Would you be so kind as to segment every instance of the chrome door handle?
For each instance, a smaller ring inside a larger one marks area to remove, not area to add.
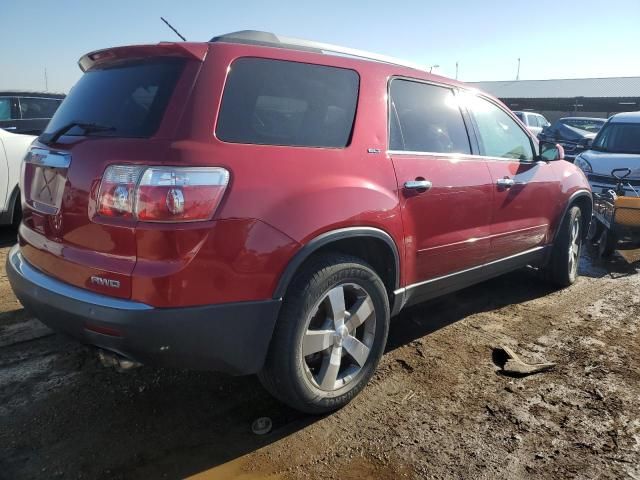
[[[0,127],[1,128],[5,129],[6,130],[15,130],[18,128],[14,126],[8,126],[6,127]]]
[[[404,184],[404,188],[414,190],[429,190],[432,186],[432,182],[427,180],[412,180],[410,181],[406,181]]]
[[[510,188],[516,184],[516,183],[513,179],[509,178],[500,178],[496,180],[496,185],[499,187],[507,189]]]

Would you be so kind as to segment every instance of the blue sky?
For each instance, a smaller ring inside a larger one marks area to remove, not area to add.
[[[47,69],[49,90],[66,92],[81,75],[76,60],[87,51],[118,45],[156,42],[178,38],[160,21],[159,16],[167,17],[189,40],[205,41],[217,34],[246,29],[258,29],[383,53],[427,65],[441,65],[434,72],[454,78],[456,60],[460,66],[459,78],[466,81],[515,79],[518,57],[522,58],[521,79],[567,78],[640,75],[640,59],[638,35],[640,20],[640,0],[535,0],[381,1],[327,1],[281,0],[277,2],[197,0],[193,1],[143,0],[78,1],[74,0],[0,0],[0,89],[45,89],[44,70]]]

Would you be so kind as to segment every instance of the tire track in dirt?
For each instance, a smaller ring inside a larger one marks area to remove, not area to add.
[[[274,402],[252,378],[232,378],[209,373],[141,368],[123,376],[99,366],[91,350],[49,332],[20,309],[3,277],[0,282],[0,478],[179,478],[202,471],[204,479],[229,470],[253,479],[276,475],[280,478],[531,478],[640,478],[639,348],[637,338],[640,280],[615,266],[614,278],[601,270],[563,291],[553,291],[528,272],[517,272],[403,312],[392,324],[388,349],[372,382],[357,399],[340,411],[322,418],[304,417]],[[501,343],[508,344],[530,361],[558,361],[555,371],[524,378],[502,377],[491,350]],[[274,430],[262,438],[249,431],[252,420],[265,414],[274,420]],[[0,262],[7,251],[0,249]]]

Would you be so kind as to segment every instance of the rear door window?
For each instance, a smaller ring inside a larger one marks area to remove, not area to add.
[[[142,61],[138,60],[122,62],[88,70],[73,88],[48,125],[44,134],[50,134],[70,123],[77,122],[101,125],[107,128],[89,133],[93,135],[124,137],[148,137],[154,134],[160,124],[166,108],[185,63],[185,59],[163,57]],[[65,135],[82,135],[86,133],[79,127],[68,131]]]
[[[470,154],[471,150],[468,136],[461,112],[453,92],[450,88],[402,79],[395,79],[391,82],[390,91],[390,130],[389,141],[391,150],[438,153],[457,153]]]
[[[529,114],[527,115],[528,119],[528,125],[532,127],[537,127],[541,126],[538,119],[537,115],[533,114]]]
[[[216,128],[216,135],[220,140],[233,143],[342,148],[349,144],[355,116],[359,89],[359,76],[354,70],[286,61],[255,58],[239,58],[231,66],[226,83]]]

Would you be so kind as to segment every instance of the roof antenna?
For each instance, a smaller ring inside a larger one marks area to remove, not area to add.
[[[185,37],[178,32],[165,18],[161,17],[160,17],[163,22],[184,41],[187,41]]]

